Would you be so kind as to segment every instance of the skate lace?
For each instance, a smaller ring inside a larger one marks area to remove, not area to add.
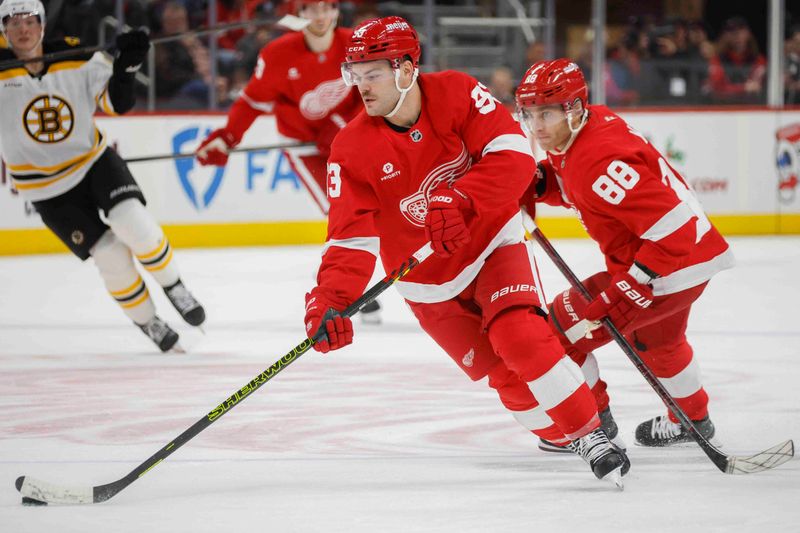
[[[199,304],[187,289],[181,284],[179,284],[167,291],[170,299],[177,308],[183,313],[187,312],[199,306]]]
[[[673,422],[667,417],[663,416],[660,416],[655,418],[651,431],[651,436],[660,439],[667,439],[676,437],[682,433],[682,426]]]
[[[570,444],[574,452],[582,456],[590,464],[598,458],[607,453],[611,445],[606,435],[600,430],[596,430]]]

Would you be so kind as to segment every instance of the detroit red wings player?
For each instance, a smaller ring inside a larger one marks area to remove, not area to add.
[[[314,346],[323,353],[352,343],[353,331],[349,318],[322,319],[329,309],[341,310],[360,296],[372,274],[377,254],[390,270],[429,240],[436,254],[395,285],[413,311],[421,326],[473,381],[489,376],[488,383],[519,422],[539,435],[569,445],[588,462],[598,478],[608,478],[619,484],[629,465],[623,452],[611,443],[601,428],[594,399],[578,368],[567,356],[543,318],[535,271],[523,239],[518,202],[536,168],[528,143],[512,116],[475,78],[453,71],[419,75],[420,48],[416,32],[402,17],[387,17],[366,22],[354,30],[341,72],[346,83],[357,86],[366,110],[347,125],[335,138],[328,163],[328,194],[330,202],[328,237],[317,279],[318,285],[306,295],[306,330],[312,335],[323,327],[328,339]]]
[[[202,165],[226,165],[229,150],[239,144],[244,134],[258,116],[264,113],[274,113],[279,133],[285,138],[302,142],[315,142],[318,148],[286,150],[289,161],[323,212],[327,213],[328,203],[325,193],[325,163],[332,139],[340,129],[360,111],[360,102],[356,91],[345,85],[340,75],[340,65],[344,58],[344,47],[351,33],[350,29],[335,27],[339,15],[338,2],[327,0],[320,1],[290,0],[299,16],[311,22],[302,32],[292,32],[282,36],[269,43],[261,50],[255,70],[241,96],[230,109],[226,126],[212,132],[201,144],[197,151],[197,158]]]
[[[257,64],[250,81],[239,98],[230,109],[226,126],[212,132],[201,144],[197,151],[198,161],[203,165],[223,166],[227,163],[229,150],[235,147],[256,118],[263,113],[273,113],[281,136],[291,140],[316,143],[316,148],[307,147],[284,150],[285,154],[292,167],[323,214],[328,214],[329,205],[326,193],[326,162],[332,140],[339,130],[362,109],[357,91],[345,84],[341,77],[340,66],[344,59],[344,49],[353,30],[335,27],[339,16],[338,2],[329,0],[287,0],[299,16],[310,22],[302,32],[289,33],[269,43],[261,50]],[[380,303],[376,300],[363,309],[361,316],[363,322],[374,324],[381,323]]]
[[[522,201],[532,208],[535,200],[573,208],[605,256],[607,271],[596,274],[584,282],[595,298],[588,304],[575,290],[565,291],[552,302],[551,322],[571,356],[594,374],[586,380],[592,384],[601,413],[609,404],[605,383],[599,379],[596,362],[589,351],[610,341],[608,334],[594,322],[607,315],[637,349],[642,358],[707,438],[714,437],[714,427],[708,416],[708,397],[702,386],[697,365],[685,334],[690,309],[714,274],[733,265],[733,257],[726,242],[710,222],[687,183],[646,138],[605,107],[587,104],[587,86],[578,66],[566,59],[539,62],[529,69],[516,94],[520,120],[548,154],[540,164],[540,171]],[[671,415],[655,417],[637,426],[636,443],[647,446],[664,446],[693,440]]]

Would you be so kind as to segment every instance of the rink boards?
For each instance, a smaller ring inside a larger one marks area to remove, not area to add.
[[[800,199],[798,195],[800,168],[800,111],[773,111],[765,109],[694,109],[677,111],[641,111],[620,113],[631,125],[644,135],[691,184],[715,224],[726,234],[800,234]],[[148,198],[148,205],[176,246],[213,246],[316,243],[324,241],[326,220],[280,150],[259,151],[233,155],[225,168],[203,168],[192,159],[168,160],[129,165]],[[178,115],[142,115],[119,117],[98,116],[97,123],[124,158],[192,152],[209,131],[224,124],[224,115],[186,114]],[[64,247],[44,229],[37,215],[13,191],[4,166],[0,180],[0,255],[65,251]],[[543,206],[538,214],[541,227],[554,237],[580,237],[586,234],[570,211]],[[241,146],[263,146],[283,141],[276,135],[273,116],[261,117],[246,134]]]

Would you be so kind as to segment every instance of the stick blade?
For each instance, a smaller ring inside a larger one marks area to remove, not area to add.
[[[794,445],[791,439],[751,456],[729,456],[726,473],[733,474],[747,474],[756,473],[775,468],[789,461],[794,455]]]
[[[282,17],[276,24],[283,27],[293,31],[301,31],[307,27],[312,21],[293,15],[289,14]]]
[[[89,504],[93,503],[93,487],[68,487],[56,485],[26,476],[21,476],[16,480],[15,485],[18,490],[24,497],[44,503],[53,504]]]

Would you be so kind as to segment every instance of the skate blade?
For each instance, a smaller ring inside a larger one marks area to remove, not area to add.
[[[176,343],[167,353],[185,354],[187,353],[180,343],[181,342],[176,342]]]
[[[624,484],[621,473],[622,465],[616,469],[608,473],[602,480],[607,480],[612,483],[620,490],[624,490]]]
[[[201,332],[205,337],[206,333],[206,332],[202,325],[203,324],[194,327]]]

